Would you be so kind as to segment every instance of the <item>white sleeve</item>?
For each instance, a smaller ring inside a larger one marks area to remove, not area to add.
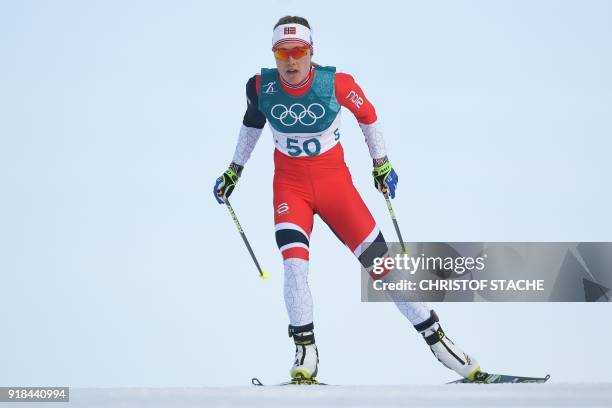
[[[233,162],[242,166],[247,162],[261,134],[263,129],[249,127],[242,125],[239,133],[238,140],[233,158]]]
[[[384,139],[382,134],[378,126],[376,121],[371,124],[366,124],[358,123],[362,131],[372,159],[378,159],[382,158],[387,155],[386,150]]]

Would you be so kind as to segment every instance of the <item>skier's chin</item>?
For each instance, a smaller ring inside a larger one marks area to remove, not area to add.
[[[283,76],[285,80],[291,84],[296,84],[300,82],[300,71],[298,70],[286,70]]]

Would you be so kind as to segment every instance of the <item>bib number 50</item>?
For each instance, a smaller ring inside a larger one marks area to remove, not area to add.
[[[304,141],[300,148],[299,140],[291,138],[287,138],[287,143],[286,147],[288,152],[290,156],[294,157],[301,156],[302,152],[309,156],[315,156],[319,154],[321,150],[321,145],[318,139],[314,138],[308,139]]]

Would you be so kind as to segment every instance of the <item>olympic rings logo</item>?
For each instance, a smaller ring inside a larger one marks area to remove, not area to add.
[[[294,103],[288,108],[282,104],[277,104],[272,107],[270,113],[273,118],[278,120],[285,126],[289,127],[293,126],[298,122],[305,126],[311,126],[315,124],[317,120],[323,118],[326,112],[324,107],[318,103],[312,103],[307,108],[303,105],[299,103]]]

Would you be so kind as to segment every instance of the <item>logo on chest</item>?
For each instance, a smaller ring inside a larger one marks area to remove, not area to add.
[[[273,94],[278,92],[274,87],[276,83],[276,81],[272,81],[268,83],[261,86],[265,89],[264,90],[263,93],[268,94]]]
[[[271,117],[280,121],[285,126],[290,127],[299,123],[304,126],[312,126],[320,119],[324,117],[326,112],[325,108],[320,103],[312,103],[307,107],[299,103],[295,103],[288,107],[282,104],[277,104],[272,107],[270,111]]]

